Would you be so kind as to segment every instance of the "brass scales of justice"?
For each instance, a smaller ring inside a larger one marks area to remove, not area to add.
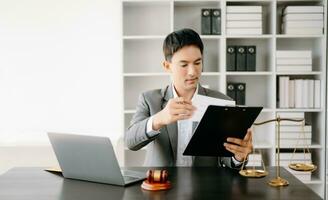
[[[301,133],[305,139],[304,127],[305,123],[305,119],[303,119],[279,118],[281,117],[279,115],[278,117],[273,119],[257,123],[254,123],[255,126],[258,126],[272,122],[276,122],[277,124],[277,130],[275,135],[277,140],[276,161],[276,177],[268,182],[269,185],[275,187],[285,186],[289,185],[289,182],[285,179],[280,176],[280,122],[283,121],[302,122],[302,133]],[[266,171],[265,166],[265,165],[262,158],[261,159],[261,165],[263,165],[263,169],[255,169],[254,165],[253,168],[249,169],[244,169],[245,165],[245,160],[243,163],[241,169],[239,173],[243,176],[253,178],[259,178],[264,177],[268,175],[268,171]],[[293,170],[298,171],[309,171],[314,172],[317,168],[317,166],[312,163],[312,160],[311,163],[290,163],[288,167]],[[292,159],[298,147],[297,148],[300,138],[300,133],[299,135],[296,146],[294,149],[291,159]],[[309,154],[310,152],[308,145],[304,145],[307,147],[303,147],[303,151],[305,156],[305,150],[306,148]],[[254,148],[253,147],[253,152],[255,152]]]

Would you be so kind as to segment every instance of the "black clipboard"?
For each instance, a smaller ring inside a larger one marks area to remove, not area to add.
[[[200,156],[230,157],[234,155],[231,152],[227,151],[223,145],[227,140],[228,137],[244,138],[248,130],[254,122],[263,108],[264,107],[242,107],[222,106],[218,106],[210,105],[205,112],[201,120],[198,125],[194,131],[193,135],[188,144],[183,154],[183,155]]]

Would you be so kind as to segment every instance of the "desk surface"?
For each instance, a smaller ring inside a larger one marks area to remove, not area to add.
[[[199,168],[166,168],[169,172],[169,178],[173,186],[170,190],[166,191],[153,192],[145,191],[140,188],[141,182],[125,187],[116,186],[82,181],[69,179],[65,179],[60,175],[43,171],[41,168],[13,168],[0,177],[0,199],[13,200],[23,199],[26,200],[53,200],[57,199],[64,200],[75,200],[128,199],[134,200],[143,199],[155,199],[157,200],[168,199],[172,200],[177,199],[181,200],[186,199],[259,199],[282,199],[297,200],[304,199],[308,200],[313,199],[321,199],[318,195],[284,169],[281,169],[281,176],[289,181],[290,185],[286,187],[276,188],[267,185],[267,182],[275,176],[275,172],[274,168],[269,168],[269,174],[267,177],[258,179],[241,177],[235,170],[223,168],[209,168],[201,167]],[[128,168],[141,171],[145,171],[149,168]]]

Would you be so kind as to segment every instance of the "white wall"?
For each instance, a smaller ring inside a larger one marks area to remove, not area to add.
[[[0,4],[0,147],[31,146],[50,145],[46,136],[46,131],[55,131],[81,133],[110,136],[115,142],[123,133],[123,103],[122,84],[121,9],[121,1],[99,0],[2,0]],[[38,156],[30,155],[31,160],[36,160]]]

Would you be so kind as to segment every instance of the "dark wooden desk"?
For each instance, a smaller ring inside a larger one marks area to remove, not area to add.
[[[153,199],[157,200],[168,199],[172,200],[177,199],[181,200],[186,199],[225,199],[249,199],[253,200],[258,199],[280,199],[297,200],[304,199],[308,200],[321,198],[305,185],[284,169],[281,170],[281,175],[289,181],[290,185],[286,187],[276,188],[267,185],[268,180],[275,176],[274,168],[269,168],[269,176],[259,179],[255,179],[245,178],[239,175],[237,171],[223,168],[167,168],[169,171],[169,178],[172,183],[173,188],[167,191],[151,192],[142,190],[140,187],[141,182],[126,187],[122,187],[68,179],[64,179],[62,176],[44,171],[39,168],[13,168],[0,177],[0,199],[3,200],[56,200],[90,200],[111,199],[115,200],[126,199],[134,200],[143,199]],[[147,168],[128,168],[146,172]]]

